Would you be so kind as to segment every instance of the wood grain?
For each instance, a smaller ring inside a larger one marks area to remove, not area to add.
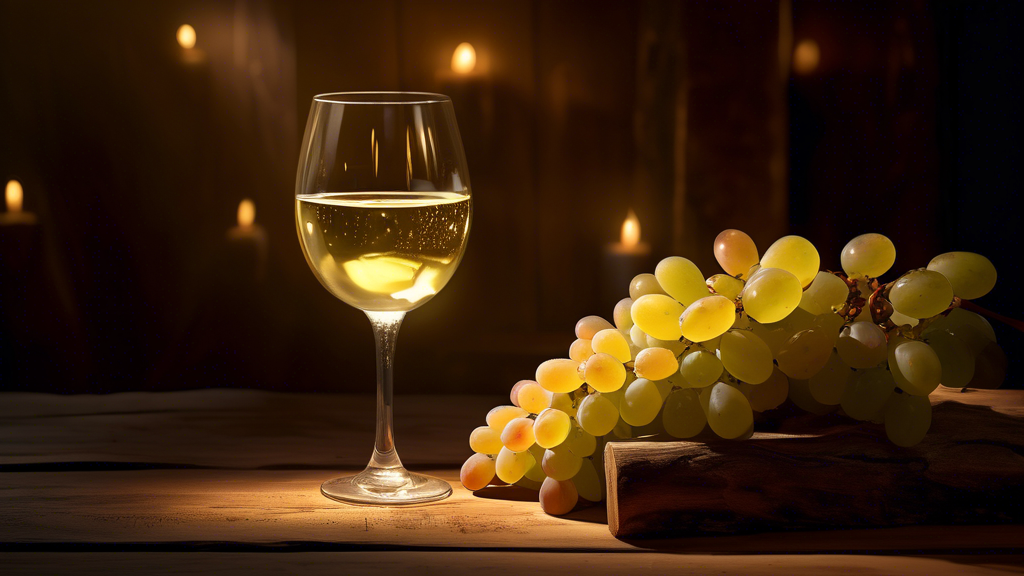
[[[606,450],[609,531],[620,537],[748,533],[757,532],[941,524],[1024,523],[1024,507],[1017,497],[1024,486],[1024,391],[982,391],[963,394],[944,389],[935,395],[932,428],[922,444],[906,450],[888,442],[880,426],[847,421],[806,433],[757,433],[745,443],[703,438],[699,441],[608,443]]]

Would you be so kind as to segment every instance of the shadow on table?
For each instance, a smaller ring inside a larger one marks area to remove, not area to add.
[[[473,492],[473,496],[487,499],[532,502],[538,502],[538,491],[514,485],[512,486],[489,486],[483,489]],[[591,503],[581,499],[576,507],[568,514],[560,517],[569,520],[603,524],[607,524],[607,511],[604,503]]]

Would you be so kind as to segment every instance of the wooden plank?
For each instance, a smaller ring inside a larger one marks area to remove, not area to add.
[[[1016,500],[1024,484],[1024,391],[993,391],[961,394],[945,389],[936,394],[931,431],[919,445],[906,450],[889,443],[879,426],[852,422],[805,433],[757,433],[747,442],[733,442],[708,438],[695,441],[611,443],[606,447],[609,528],[614,535],[639,537],[795,530],[834,529],[844,527],[881,527],[924,524],[1005,523],[1024,521],[1024,508]]]
[[[282,554],[203,552],[186,554],[167,552],[132,554],[98,552],[46,554],[25,552],[0,554],[0,563],[8,575],[73,573],[79,576],[94,574],[129,573],[161,574],[214,573],[223,576],[248,576],[261,573],[291,573],[335,575],[434,573],[483,573],[498,576],[585,574],[591,576],[631,574],[639,571],[661,574],[741,573],[752,576],[785,574],[814,576],[826,574],[925,574],[936,576],[969,573],[982,576],[1020,573],[1019,556],[989,555],[969,557],[862,556],[844,555],[768,555],[764,556],[676,555],[647,552],[627,553],[595,553],[513,552],[497,551],[445,554],[423,551],[371,551],[367,552],[314,552]]]

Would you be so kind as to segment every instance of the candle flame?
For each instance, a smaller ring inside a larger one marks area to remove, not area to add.
[[[252,226],[255,218],[255,206],[252,200],[246,198],[241,201],[238,207],[237,216],[238,225],[244,227]]]
[[[820,48],[816,41],[812,39],[804,39],[799,42],[794,50],[793,61],[794,70],[799,74],[805,75],[813,73],[818,66],[820,59]]]
[[[622,224],[621,233],[621,242],[625,247],[630,248],[634,247],[639,243],[641,230],[640,224],[634,211],[630,209],[627,217]]]
[[[183,24],[178,29],[176,35],[177,41],[182,48],[189,49],[193,48],[195,46],[197,38],[195,29],[190,24]]]
[[[13,213],[18,213],[22,211],[23,201],[23,189],[21,184],[16,180],[11,180],[6,184],[5,193],[5,199],[8,212]]]
[[[454,72],[461,74],[469,74],[475,69],[477,57],[474,47],[469,42],[463,42],[457,46],[452,56],[451,67]]]

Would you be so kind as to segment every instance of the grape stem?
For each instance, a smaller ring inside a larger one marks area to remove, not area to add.
[[[965,300],[961,300],[960,307],[987,317],[997,320],[1024,333],[1024,322],[1011,318],[1002,315],[982,307],[970,301]]]

